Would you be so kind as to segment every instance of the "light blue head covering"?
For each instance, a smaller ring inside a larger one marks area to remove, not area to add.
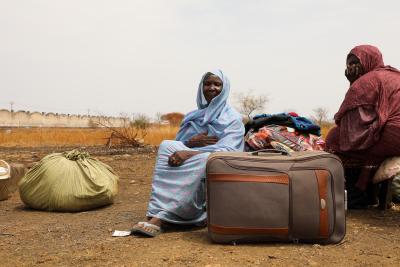
[[[241,115],[228,104],[227,102],[230,90],[230,83],[228,77],[220,70],[218,69],[213,71],[207,72],[203,75],[198,88],[197,97],[197,103],[198,109],[188,113],[184,118],[176,138],[177,141],[186,141],[195,135],[206,132],[210,135],[216,136],[220,139],[217,144],[197,149],[197,150],[206,151],[243,150],[243,144],[244,127],[241,121]],[[208,73],[211,73],[219,77],[223,83],[221,93],[210,101],[208,105],[203,92],[203,82]],[[229,138],[227,139],[227,134],[229,134]]]
[[[218,69],[213,71],[205,73],[202,78],[199,85],[197,95],[197,103],[198,109],[202,109],[207,108],[206,113],[204,117],[204,123],[207,123],[216,119],[226,105],[230,90],[230,83],[228,77],[220,70]],[[211,100],[212,101],[208,104],[205,98],[203,90],[204,84],[204,78],[210,73],[219,77],[223,84],[222,90],[220,94]]]

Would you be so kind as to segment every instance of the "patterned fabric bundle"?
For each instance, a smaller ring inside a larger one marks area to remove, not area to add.
[[[246,143],[251,150],[258,150],[268,148],[282,149],[288,152],[297,151],[324,150],[325,144],[324,140],[320,137],[312,134],[306,133],[302,133],[290,127],[277,125],[269,125],[261,128],[257,131],[250,129],[247,133],[245,137]]]

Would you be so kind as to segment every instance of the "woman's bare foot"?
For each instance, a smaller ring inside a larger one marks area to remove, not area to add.
[[[158,218],[154,217],[150,218],[148,218],[148,223],[159,226],[160,228],[162,225],[162,220]]]
[[[161,229],[162,221],[158,218],[152,217],[154,218],[148,218],[148,222],[139,222],[135,225],[133,226],[132,231],[133,234],[137,234],[148,237],[154,237],[161,233]]]

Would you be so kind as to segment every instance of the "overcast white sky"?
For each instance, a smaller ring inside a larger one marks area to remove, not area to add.
[[[386,64],[400,68],[400,0],[375,1],[347,0],[321,1],[301,0],[286,1],[182,0],[154,0],[150,1],[118,0],[109,1],[89,0],[36,0],[32,1],[0,0],[0,108],[10,108],[9,102],[14,101],[14,110],[48,111],[67,113],[86,114],[89,108],[91,114],[144,113],[152,117],[158,112],[166,113],[176,111],[185,113],[196,108],[195,98],[198,82],[204,72],[217,68],[224,70],[231,80],[231,103],[235,92],[245,92],[251,88],[255,94],[267,94],[270,101],[265,112],[272,113],[293,110],[308,117],[314,108],[321,106],[329,109],[331,118],[337,110],[348,87],[344,74],[345,58],[350,49],[357,44],[374,44],[381,49]]]

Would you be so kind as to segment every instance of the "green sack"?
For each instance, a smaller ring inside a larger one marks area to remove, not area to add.
[[[87,153],[74,150],[69,152],[49,154],[28,171],[19,183],[19,190],[22,201],[28,206],[35,209],[53,211],[84,211],[113,203],[113,199],[117,193],[118,187],[118,178],[111,167],[93,158]]]

